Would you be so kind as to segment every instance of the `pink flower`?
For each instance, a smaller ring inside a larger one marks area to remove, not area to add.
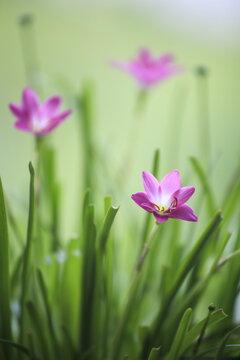
[[[12,112],[17,118],[17,120],[14,125],[18,129],[32,133],[38,136],[48,134],[57,126],[69,116],[72,111],[70,109],[63,112],[59,114],[59,108],[61,104],[62,100],[60,96],[53,96],[48,99],[42,104],[40,104],[39,99],[37,95],[33,90],[29,88],[24,88],[22,95],[22,106],[14,103],[10,103],[9,107]]]
[[[194,187],[181,187],[181,182],[178,170],[174,170],[166,175],[159,184],[157,180],[152,174],[144,170],[142,174],[143,180],[143,184],[146,192],[139,192],[131,196],[136,203],[145,210],[153,214],[157,222],[160,223],[167,221],[169,217],[194,222],[198,221],[198,217],[194,213],[190,206],[185,204],[195,191]]]
[[[145,89],[162,81],[166,78],[177,73],[183,69],[181,67],[173,64],[174,58],[172,54],[165,54],[160,57],[156,59],[152,58],[150,51],[146,49],[140,50],[138,59],[135,59],[127,62],[123,62],[118,60],[113,61],[112,64],[113,66],[122,70],[130,74],[138,80],[142,88]]]

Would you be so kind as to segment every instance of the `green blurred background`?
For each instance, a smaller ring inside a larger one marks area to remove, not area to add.
[[[42,100],[53,94],[61,94],[65,100],[63,108],[72,107],[74,111],[71,117],[51,134],[49,141],[56,147],[59,178],[63,187],[62,200],[63,237],[67,238],[77,229],[76,218],[72,211],[78,200],[79,175],[81,171],[81,152],[78,115],[73,98],[79,92],[84,81],[92,79],[95,91],[94,95],[95,137],[105,162],[109,165],[110,175],[102,168],[96,181],[101,183],[103,193],[114,193],[114,204],[120,204],[123,217],[131,207],[133,217],[143,219],[144,214],[130,199],[131,193],[142,190],[141,170],[151,170],[153,152],[158,146],[161,151],[161,176],[175,168],[179,169],[184,185],[195,185],[196,180],[189,162],[189,156],[202,156],[198,143],[198,134],[201,127],[201,109],[199,112],[199,85],[195,70],[200,64],[208,69],[209,121],[213,170],[209,175],[217,199],[223,199],[226,185],[236,166],[239,157],[240,71],[239,63],[240,57],[240,3],[234,0],[208,1],[165,1],[28,1],[0,0],[0,44],[1,48],[0,68],[0,171],[6,192],[16,211],[26,217],[28,182],[28,161],[34,159],[34,139],[30,134],[17,131],[12,127],[15,120],[8,108],[9,101],[20,102],[22,89],[27,85],[18,19],[20,15],[26,12],[34,15],[34,33],[38,66],[37,83],[42,90]],[[127,60],[136,56],[140,47],[148,47],[156,56],[165,52],[172,52],[176,57],[176,62],[185,66],[183,74],[171,78],[151,90],[143,116],[139,140],[127,182],[123,191],[118,191],[114,184],[115,174],[120,165],[128,133],[132,127],[138,87],[134,79],[108,66],[112,58]],[[197,191],[196,198],[201,194]]]

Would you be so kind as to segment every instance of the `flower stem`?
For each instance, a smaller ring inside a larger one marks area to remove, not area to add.
[[[121,356],[120,352],[123,341],[123,335],[125,331],[128,321],[131,315],[131,310],[135,299],[137,287],[139,283],[139,280],[143,266],[151,244],[156,235],[158,228],[159,230],[158,224],[156,224],[147,242],[144,246],[138,262],[132,282],[129,291],[126,304],[124,309],[123,314],[116,332],[113,349],[112,360],[117,360]]]
[[[208,71],[204,66],[200,66],[196,69],[197,81],[198,103],[198,112],[199,132],[198,130],[199,136],[199,153],[205,163],[208,165],[211,159],[211,152],[210,135],[209,112],[209,107],[208,84]]]
[[[19,29],[22,51],[23,55],[23,59],[25,70],[26,78],[28,86],[32,87],[39,90],[39,84],[36,76],[39,72],[39,63],[36,49],[36,45],[34,29],[34,15],[29,13],[23,13],[19,19]]]
[[[37,251],[38,258],[42,256],[42,252],[41,235],[41,229],[40,208],[40,200],[41,186],[40,182],[41,162],[41,151],[43,140],[44,139],[40,136],[36,136],[35,139],[35,170],[36,168],[35,175],[35,189],[34,187],[35,193],[35,209],[36,227],[37,247],[36,251]]]
[[[135,117],[133,122],[132,127],[128,133],[128,137],[124,151],[122,162],[118,171],[117,177],[121,183],[121,186],[123,181],[127,182],[126,181],[127,176],[130,172],[134,157],[134,154],[136,151],[140,135],[143,115],[145,109],[147,97],[148,93],[144,90],[141,90],[138,94],[136,102],[135,111]]]

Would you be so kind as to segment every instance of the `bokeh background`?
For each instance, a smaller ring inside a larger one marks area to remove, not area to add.
[[[216,197],[222,200],[227,183],[233,173],[239,158],[240,70],[240,2],[236,0],[164,0],[66,1],[50,1],[0,0],[0,158],[0,171],[5,189],[17,212],[24,217],[27,205],[28,161],[34,158],[34,140],[30,134],[17,131],[13,128],[14,119],[8,108],[9,101],[20,102],[22,89],[28,85],[25,70],[23,49],[19,18],[24,12],[34,15],[34,34],[37,63],[36,82],[41,90],[42,100],[52,94],[62,94],[65,100],[63,107],[73,107],[74,111],[71,117],[52,133],[49,141],[56,147],[57,153],[58,174],[63,187],[62,200],[63,237],[68,238],[76,228],[76,218],[71,212],[79,198],[76,194],[79,184],[79,173],[81,169],[81,152],[79,128],[79,117],[73,100],[87,79],[94,83],[94,96],[95,136],[101,153],[113,174],[111,180],[103,169],[98,171],[103,193],[114,193],[114,203],[121,205],[123,215],[130,207],[134,216],[143,216],[141,209],[136,209],[130,198],[131,193],[142,190],[141,171],[151,169],[153,153],[158,146],[161,151],[161,176],[177,167],[182,177],[194,179],[188,156],[202,156],[197,139],[201,125],[201,108],[199,111],[199,84],[195,69],[202,65],[208,70],[207,93],[209,108],[209,134],[211,142],[211,163],[215,165],[209,176]],[[182,64],[186,70],[181,74],[168,80],[151,90],[141,122],[140,136],[124,191],[117,191],[114,185],[114,174],[120,166],[129,131],[132,125],[138,89],[138,84],[127,75],[110,67],[110,61],[117,58],[127,60],[135,57],[140,47],[148,47],[156,55],[167,52],[174,53],[177,64]],[[190,183],[184,181],[184,185],[194,185]]]

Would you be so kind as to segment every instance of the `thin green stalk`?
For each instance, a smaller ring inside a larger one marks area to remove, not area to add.
[[[121,347],[123,342],[125,329],[129,320],[132,308],[135,299],[137,287],[139,283],[139,279],[142,272],[141,271],[150,248],[150,246],[158,230],[158,225],[156,225],[151,234],[147,243],[145,244],[138,262],[132,282],[130,286],[129,292],[127,298],[127,300],[120,322],[116,331],[116,334],[113,345],[113,349],[112,360],[118,360],[121,354]]]
[[[6,211],[5,204],[4,196],[1,179],[0,177],[0,287],[1,291],[0,300],[0,338],[4,338],[11,341],[11,323],[10,300],[10,288],[9,265],[9,249],[8,228]],[[3,350],[7,360],[11,356],[8,348],[4,346]]]
[[[41,187],[40,175],[41,171],[41,151],[43,143],[44,140],[42,136],[36,136],[35,139],[35,158],[36,156],[35,164],[36,162],[35,169],[35,189],[34,187],[35,195],[35,207],[36,229],[36,239],[37,237],[36,246],[36,259],[38,259],[42,257],[43,251],[43,245],[41,237],[41,220],[40,215]]]
[[[34,30],[34,15],[29,13],[25,13],[20,16],[19,21],[19,30],[22,50],[24,67],[25,67],[25,73],[28,86],[35,88],[39,88],[39,83],[36,76],[39,71],[39,63],[36,48],[36,42]]]
[[[35,176],[34,169],[31,163],[29,163],[30,179],[30,183],[29,206],[28,220],[27,233],[27,240],[26,245],[23,262],[22,280],[21,299],[20,301],[21,305],[20,328],[20,335],[19,337],[21,345],[24,341],[25,329],[26,299],[30,278],[31,260],[33,240],[34,222],[34,211],[35,207],[34,190],[34,178]]]
[[[53,322],[52,315],[49,302],[47,288],[44,279],[40,270],[38,268],[37,273],[37,277],[43,301],[46,314],[46,316],[51,337],[52,342],[56,358],[58,359],[62,358],[60,349],[59,348],[57,337]]]
[[[95,183],[94,175],[95,161],[95,157],[96,153],[93,138],[94,119],[93,110],[93,86],[91,82],[86,82],[83,86],[82,92],[78,98],[78,105],[80,117],[81,133],[81,138],[82,136],[81,142],[83,145],[84,158],[83,160],[84,168],[84,172],[81,168],[81,175],[84,174],[84,182],[83,187],[84,189],[88,188],[92,188]]]
[[[165,299],[163,299],[163,303],[155,320],[152,327],[151,336],[148,336],[145,342],[143,349],[143,358],[146,357],[149,351],[149,347],[151,347],[151,343],[158,343],[160,335],[160,329],[162,328],[162,324],[166,317],[168,310],[171,305],[173,300],[181,285],[184,280],[189,272],[194,266],[198,257],[201,253],[205,246],[207,242],[214,232],[222,219],[221,213],[217,211],[217,213],[211,221],[205,230],[199,238],[182,263],[176,275],[176,277],[173,281],[171,287],[166,295]]]
[[[208,316],[206,318],[202,328],[201,332],[195,345],[193,351],[193,360],[195,359],[198,353],[199,349],[200,346],[203,340],[204,335],[208,324],[210,319],[211,313],[215,310],[215,306],[211,304],[210,306],[209,304],[208,311],[209,309]]]
[[[208,71],[204,66],[200,66],[196,69],[197,83],[197,91],[198,113],[198,122],[199,132],[198,130],[199,138],[199,152],[200,156],[204,163],[209,164],[211,157],[210,131],[209,116],[209,106],[208,83]]]
[[[131,168],[137,148],[141,130],[143,122],[143,117],[148,95],[147,91],[143,90],[140,90],[137,97],[136,104],[134,121],[128,135],[127,141],[124,150],[122,160],[117,175],[117,179],[121,181],[120,185],[123,185],[123,181],[125,183]]]

